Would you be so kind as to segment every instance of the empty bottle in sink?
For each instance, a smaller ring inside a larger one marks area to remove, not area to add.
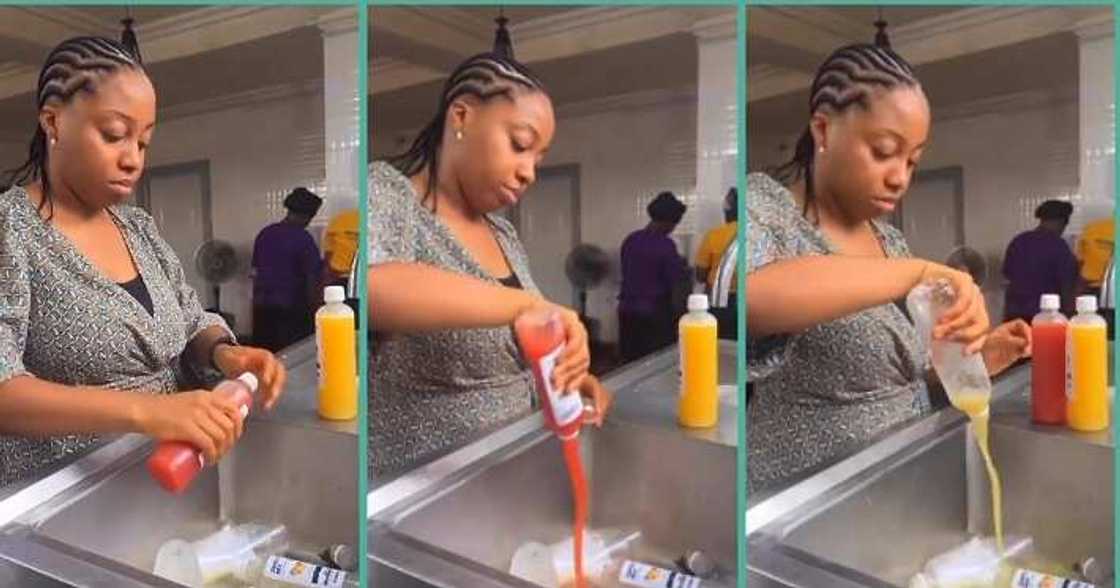
[[[991,381],[980,353],[965,354],[965,345],[949,340],[932,340],[933,328],[941,317],[956,301],[956,294],[948,280],[940,280],[931,284],[922,284],[912,289],[906,299],[907,307],[921,337],[930,344],[931,361],[951,403],[960,410],[971,416],[976,416],[987,411],[991,393]]]
[[[306,562],[277,555],[273,555],[255,560],[244,579],[256,588],[359,588],[358,577],[338,569]]]
[[[162,545],[157,553],[154,569],[156,575],[193,588],[200,588],[213,582],[233,578],[243,581],[250,581],[249,573],[257,560],[287,550],[289,543],[287,531],[283,525],[273,525],[258,523],[246,523],[234,526],[227,525],[216,532],[200,540],[191,542],[178,539],[169,540]]]
[[[157,447],[147,462],[148,469],[152,477],[167,491],[178,494],[185,490],[205,465],[203,454],[199,449],[188,443],[180,441],[162,441]],[[253,403],[253,397],[258,387],[258,380],[254,374],[247,372],[235,379],[222,381],[214,388],[213,393],[228,395],[240,408],[242,419],[246,418]]]

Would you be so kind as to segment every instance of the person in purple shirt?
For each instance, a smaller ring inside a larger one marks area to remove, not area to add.
[[[276,352],[314,333],[313,313],[319,301],[318,282],[321,270],[319,248],[306,228],[321,207],[322,199],[305,188],[299,187],[292,191],[283,202],[289,213],[283,220],[265,227],[256,237],[252,256],[253,278],[253,319],[254,343]]]
[[[628,235],[621,248],[622,281],[618,309],[620,352],[623,362],[629,362],[672,344],[675,339],[674,327],[677,316],[673,303],[673,292],[688,275],[687,263],[677,250],[675,244],[669,236],[681,220],[687,207],[670,192],[661,192],[646,208],[651,221],[643,228]]]
[[[1035,210],[1035,217],[1039,219],[1039,224],[1035,229],[1018,234],[1007,247],[1003,265],[1003,274],[1009,282],[1005,297],[1004,320],[1008,321],[1019,318],[1029,321],[1039,310],[1040,296],[1048,292],[1061,295],[1063,311],[1070,315],[1078,276],[1078,263],[1069,246],[1061,237],[1069,222],[1074,207],[1068,202],[1048,199]]]

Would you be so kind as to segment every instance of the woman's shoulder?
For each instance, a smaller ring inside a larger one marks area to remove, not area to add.
[[[16,242],[21,242],[25,239],[20,234],[32,229],[33,221],[37,220],[37,214],[34,206],[31,202],[25,189],[14,185],[0,193],[0,231],[7,237],[13,237],[5,240]]]
[[[410,180],[399,170],[387,161],[379,160],[369,164],[369,185],[370,189],[369,196],[373,201],[382,200],[398,201],[411,198],[413,189]]]
[[[799,219],[800,215],[791,191],[783,184],[773,177],[766,173],[756,172],[748,175],[745,205],[748,218],[751,222],[767,226],[778,226],[791,225]]]
[[[150,213],[141,207],[134,205],[123,204],[111,207],[112,211],[123,224],[129,229],[143,233],[147,233],[158,230],[154,219]]]

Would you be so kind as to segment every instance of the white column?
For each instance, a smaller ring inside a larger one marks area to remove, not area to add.
[[[1075,213],[1068,233],[1079,234],[1086,221],[1112,215],[1115,195],[1115,113],[1114,24],[1110,16],[1081,24],[1075,30],[1079,40],[1079,83],[1080,177],[1079,202],[1075,202]]]
[[[355,9],[345,8],[324,17],[319,23],[323,39],[324,75],[325,186],[323,192],[324,204],[314,224],[325,225],[336,212],[358,206],[359,152],[359,108],[358,63],[359,57],[357,15]]]
[[[693,260],[703,235],[710,229],[723,223],[722,203],[727,190],[736,185],[738,160],[737,52],[738,47],[736,14],[732,11],[727,15],[699,22],[692,28],[698,44],[697,139],[697,161],[695,213],[695,235],[688,258]]]

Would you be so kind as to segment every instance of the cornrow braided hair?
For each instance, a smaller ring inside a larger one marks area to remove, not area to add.
[[[62,42],[49,53],[39,75],[36,96],[37,111],[53,100],[66,105],[80,92],[94,92],[99,81],[105,76],[126,68],[144,72],[143,67],[136,56],[118,42],[106,38],[85,36],[72,38]],[[45,207],[52,206],[49,176],[47,172],[48,154],[47,136],[38,121],[30,144],[28,159],[20,166],[7,172],[4,190],[38,179],[43,186],[43,198],[39,205],[40,213]]]
[[[899,87],[915,87],[919,84],[912,67],[907,61],[888,47],[866,44],[853,44],[838,49],[828,57],[816,72],[810,91],[809,111],[810,117],[822,108],[828,108],[834,113],[840,113],[855,105],[865,110],[870,107],[869,97],[874,88],[891,89]],[[811,131],[807,126],[798,139],[792,159],[776,169],[775,175],[779,181],[788,184],[801,178],[805,178],[806,194],[803,214],[807,214],[810,203],[814,197],[813,165],[816,149]]]
[[[483,103],[498,98],[503,98],[512,101],[518,91],[545,92],[543,84],[529,69],[512,58],[494,53],[482,53],[468,58],[454,70],[444,84],[436,113],[405,152],[388,158],[388,162],[407,177],[429,169],[430,177],[426,191],[420,200],[424,205],[433,196],[438,180],[437,176],[441,142],[445,128],[447,111],[455,100],[463,96],[473,96]],[[436,209],[436,203],[432,201],[432,211]]]

